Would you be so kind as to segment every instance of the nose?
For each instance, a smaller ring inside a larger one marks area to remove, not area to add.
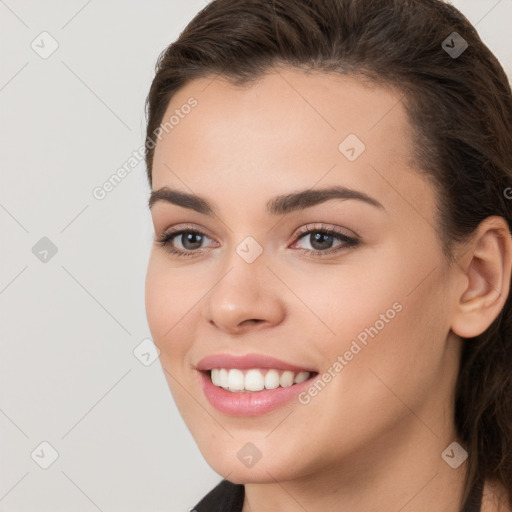
[[[252,329],[262,329],[277,325],[284,320],[286,308],[280,295],[283,291],[279,281],[275,276],[266,266],[265,258],[261,256],[254,262],[248,263],[241,259],[238,255],[234,253],[234,257],[230,259],[229,266],[207,295],[203,308],[203,318],[218,329],[231,334],[240,334]]]

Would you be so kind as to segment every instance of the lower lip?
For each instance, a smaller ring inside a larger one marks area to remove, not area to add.
[[[199,371],[203,391],[207,399],[211,405],[222,413],[234,416],[256,416],[261,415],[276,409],[297,397],[300,392],[305,390],[317,376],[317,373],[301,383],[286,387],[280,387],[270,390],[266,389],[258,392],[232,392],[224,389],[213,384],[207,372]]]

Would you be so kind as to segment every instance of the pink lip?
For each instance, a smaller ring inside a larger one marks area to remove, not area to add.
[[[256,392],[232,392],[216,386],[212,383],[208,372],[204,371],[198,371],[203,391],[209,403],[219,411],[225,414],[233,416],[258,416],[269,412],[281,406],[297,397],[299,393],[311,385],[313,379],[317,377],[316,373],[304,382],[287,387],[280,387],[270,390],[264,390]]]
[[[311,380],[316,378],[318,372],[313,369],[292,364],[266,355],[258,354],[235,355],[223,353],[210,355],[200,360],[196,367],[199,374],[203,391],[210,404],[222,413],[234,416],[257,416],[271,411],[290,401],[311,384]],[[268,368],[279,370],[298,372],[308,371],[313,374],[306,381],[287,387],[280,387],[270,390],[266,389],[258,392],[232,392],[214,385],[211,381],[208,371],[214,368],[231,368],[244,369],[259,368],[263,369]]]
[[[314,372],[317,370],[309,368],[300,367],[275,358],[260,354],[231,355],[229,354],[212,354],[200,360],[196,367],[197,370],[204,371],[214,368],[236,368],[240,369],[263,368],[271,368],[279,370],[287,370],[297,372],[305,371]]]

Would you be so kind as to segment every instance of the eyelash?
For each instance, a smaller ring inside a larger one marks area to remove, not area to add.
[[[293,241],[292,245],[303,238],[312,233],[319,233],[332,236],[344,242],[337,246],[323,251],[307,249],[296,249],[302,252],[308,253],[309,256],[316,257],[320,257],[333,254],[345,249],[350,249],[356,247],[360,242],[359,240],[348,236],[341,231],[335,228],[324,228],[321,224],[320,228],[316,225],[309,227],[312,225],[307,225],[300,229]],[[174,248],[171,244],[174,238],[178,237],[179,235],[191,233],[209,238],[205,233],[193,228],[183,228],[176,230],[171,230],[163,233],[155,242],[162,247],[168,252],[174,256],[183,257],[189,257],[203,253],[205,248],[184,251]]]

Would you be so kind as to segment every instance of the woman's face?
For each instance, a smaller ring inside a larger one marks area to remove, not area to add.
[[[175,205],[171,195],[155,195],[151,210],[156,239],[172,230],[186,232],[168,239],[167,247],[154,243],[147,272],[146,308],[149,325],[174,399],[201,452],[215,471],[235,482],[262,482],[298,478],[345,464],[367,463],[400,445],[406,437],[420,439],[444,433],[451,424],[449,402],[456,378],[460,340],[450,333],[453,298],[458,289],[443,256],[434,218],[435,198],[432,186],[421,178],[411,159],[411,130],[398,94],[348,77],[286,70],[269,74],[249,86],[237,87],[218,77],[191,81],[173,97],[162,122],[174,117],[155,148],[152,192],[163,189],[202,197],[215,213],[190,200]],[[212,384],[207,369],[225,369],[216,373],[217,385]],[[343,193],[319,195],[320,191],[335,187]],[[263,391],[240,391],[241,384],[256,389],[267,386]],[[308,380],[289,386],[298,373]],[[282,197],[305,192],[298,200]],[[186,256],[171,254],[172,248]]]

